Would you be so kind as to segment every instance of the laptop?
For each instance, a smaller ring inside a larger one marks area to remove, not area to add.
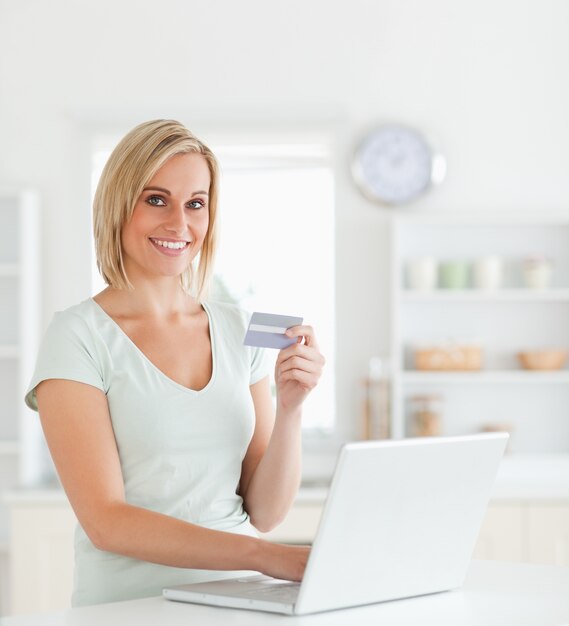
[[[500,462],[509,436],[504,432],[468,436],[421,438],[348,443],[341,450],[302,582],[293,583],[259,575],[169,587],[163,590],[164,598],[176,601],[299,615],[357,606],[445,591],[461,587],[464,581]]]

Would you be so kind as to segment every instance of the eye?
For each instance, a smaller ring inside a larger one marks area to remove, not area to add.
[[[147,201],[148,203],[153,206],[165,206],[165,202],[164,201],[160,196],[153,195],[149,197],[148,196]]]
[[[200,199],[195,199],[197,200],[193,200],[188,203],[188,206],[193,209],[199,209],[205,207],[205,203],[204,201]]]

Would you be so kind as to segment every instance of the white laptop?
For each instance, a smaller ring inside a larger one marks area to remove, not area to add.
[[[444,591],[460,587],[464,581],[495,478],[508,438],[506,432],[455,437],[425,438],[349,443],[342,448],[302,582],[294,583],[276,580],[262,575],[165,588],[162,593],[169,600],[298,615],[362,605]]]

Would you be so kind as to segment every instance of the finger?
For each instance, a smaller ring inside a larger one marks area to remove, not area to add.
[[[303,358],[299,356],[294,356],[287,359],[278,365],[277,369],[279,373],[283,373],[292,369],[298,369],[310,373],[321,373],[322,368],[320,363]]]
[[[279,353],[276,363],[278,365],[285,362],[287,359],[298,356],[310,361],[317,363],[323,366],[325,362],[323,355],[319,352],[317,348],[298,344],[293,344],[293,345],[283,349]]]
[[[300,355],[306,358],[310,358],[310,354],[315,351],[314,347],[311,347],[300,344],[295,343],[280,350],[277,359],[284,360],[292,356],[296,355]]]
[[[287,337],[293,338],[295,337],[300,339],[301,342],[303,339],[306,345],[317,347],[317,343],[315,335],[314,330],[312,326],[306,325],[299,325],[288,328],[285,333]]]
[[[318,381],[318,377],[311,373],[305,372],[298,369],[292,369],[285,372],[280,375],[277,382],[282,383],[289,381],[293,381],[297,382],[301,385],[307,389],[313,389],[317,385]]]

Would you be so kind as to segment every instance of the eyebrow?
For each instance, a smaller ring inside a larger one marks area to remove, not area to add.
[[[161,187],[153,186],[151,187],[146,187],[142,190],[145,191],[159,191],[165,194],[166,195],[171,196],[171,192],[167,189]],[[196,191],[192,193],[192,197],[196,195],[208,195],[208,191],[199,190],[201,191]]]

